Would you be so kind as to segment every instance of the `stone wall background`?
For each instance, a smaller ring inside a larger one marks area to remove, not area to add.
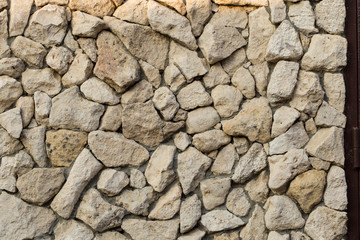
[[[346,239],[347,206],[343,141],[345,88],[342,70],[346,63],[347,40],[343,37],[345,14],[344,0],[301,1],[295,0],[185,0],[126,0],[34,0],[0,0],[0,239],[97,239],[157,239],[217,239],[297,239]]]

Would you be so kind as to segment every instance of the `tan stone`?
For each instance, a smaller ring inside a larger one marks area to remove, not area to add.
[[[246,224],[242,220],[226,210],[213,210],[203,215],[202,216],[200,221],[201,225],[205,228],[208,233],[218,232],[233,229]]]
[[[239,68],[245,64],[247,60],[246,57],[246,53],[244,48],[242,48],[236,51],[231,55],[227,58],[222,61],[221,64],[226,73],[229,74],[230,77],[234,75],[234,74]]]
[[[186,3],[186,9],[187,15],[191,23],[192,31],[195,37],[198,37],[202,33],[204,24],[207,22],[211,15],[211,1],[209,0],[200,0],[202,1],[194,0],[188,0]]]
[[[243,29],[245,28],[248,22],[246,10],[242,7],[228,6],[219,5],[221,6],[218,6],[218,10],[216,12],[212,17],[209,23],[212,24],[225,27],[233,27]]]
[[[329,170],[331,163],[326,161],[324,161],[318,158],[314,157],[309,157],[309,162],[310,160],[311,165],[314,169],[321,170],[325,170],[325,171]]]
[[[68,31],[64,39],[64,46],[65,46],[73,52],[77,52],[79,50],[79,46],[77,41],[75,40],[73,34],[72,36],[71,30],[68,30]]]
[[[80,46],[80,47],[90,59],[92,62],[96,62],[97,60],[97,53],[96,40],[92,38],[78,38],[77,41]]]
[[[177,238],[177,240],[201,240],[206,234],[206,232],[197,228],[196,229],[186,234],[184,234]]]
[[[47,4],[51,4],[64,5],[68,4],[68,0],[35,0],[35,5],[38,7],[43,6]]]
[[[326,127],[337,126],[335,127],[345,128],[346,122],[346,116],[333,107],[329,105],[326,101],[323,101],[323,102],[319,109],[315,118],[315,122],[317,126]]]
[[[332,166],[329,171],[328,173],[327,180],[327,186],[324,195],[324,202],[326,206],[336,210],[346,210],[347,208],[348,201],[347,196],[347,186],[344,169],[341,168],[336,166]]]
[[[269,5],[271,13],[271,22],[275,24],[278,23],[282,22],[286,17],[286,5],[284,4],[284,0],[269,0]]]
[[[51,108],[51,99],[46,93],[39,91],[35,91],[33,99],[34,97],[35,113],[35,121],[41,125],[49,126],[49,116]]]
[[[91,1],[83,0],[69,0],[69,5],[70,9],[74,10],[78,10],[98,17],[103,17],[109,15],[110,15],[114,12],[115,8],[114,3],[110,0],[95,0]]]
[[[17,36],[11,45],[11,49],[15,56],[23,60],[28,64],[33,67],[39,68],[43,66],[43,60],[45,56],[47,53],[45,48],[41,44],[24,37],[20,36]]]
[[[69,67],[73,60],[73,57],[71,51],[64,47],[53,47],[51,49],[46,57],[46,62],[49,66],[60,74],[64,74],[68,71]]]
[[[112,88],[102,81],[95,77],[89,79],[82,84],[80,88],[81,91],[87,99],[103,104],[107,104],[112,105],[118,104],[120,102],[120,98]]]
[[[32,95],[37,91],[41,91],[51,96],[53,96],[57,94],[61,91],[61,76],[55,72],[55,71],[50,68],[45,68],[43,69],[28,69],[24,72],[22,74],[22,84],[24,88],[24,89],[28,94]]]
[[[148,186],[141,189],[129,190],[125,190],[119,195],[121,196],[116,197],[116,204],[121,206],[131,213],[137,215],[147,216],[148,214],[148,209],[150,205],[154,200],[154,192],[152,188],[153,187]]]
[[[211,173],[212,171],[215,175],[226,174],[231,174],[231,171],[235,162],[239,160],[239,156],[233,144],[229,144],[225,146],[225,147],[221,149],[217,155],[215,160],[211,168]]]
[[[127,240],[129,239],[122,234],[118,232],[114,231],[108,231],[106,232],[97,234],[94,239],[95,240],[107,240],[112,239],[123,240]]]
[[[86,54],[78,53],[75,57],[67,72],[63,75],[62,80],[62,82],[65,87],[69,87],[82,84],[91,74],[93,68],[93,64],[89,58]]]
[[[214,2],[218,4],[231,5],[241,5],[239,6],[245,5],[262,6],[267,6],[268,4],[269,3],[265,0],[214,0]]]
[[[154,95],[152,86],[149,82],[145,80],[141,80],[141,81],[137,83],[127,90],[121,97],[121,103],[122,105],[126,105],[136,103],[143,103],[149,99]]]
[[[180,212],[180,232],[183,233],[190,231],[197,223],[201,216],[201,205],[202,207],[201,201],[196,194],[192,194],[194,195],[188,197],[181,203]]]
[[[114,196],[120,193],[129,183],[129,179],[126,173],[121,171],[119,171],[112,169],[106,169],[101,172],[99,179],[97,183],[97,189],[106,194],[109,196]]]
[[[267,238],[266,228],[265,226],[264,211],[259,205],[255,205],[255,208],[249,221],[246,225],[241,231],[240,233],[240,237],[244,240],[266,240]]]
[[[194,81],[194,82],[181,89],[179,93],[177,95],[177,99],[179,103],[181,108],[187,110],[193,109],[198,107],[202,107],[210,105],[212,103],[212,99],[203,86],[200,81]]]
[[[76,36],[96,38],[99,32],[100,32],[105,28],[107,27],[106,23],[101,19],[97,17],[78,11],[74,11],[72,14],[72,19],[71,24],[72,30],[72,34]]]
[[[269,70],[268,63],[266,62],[261,62],[263,63],[255,64],[249,67],[250,72],[253,76],[255,80],[256,89],[258,93],[262,96],[265,96],[268,84],[268,78]]]
[[[140,189],[144,187],[145,187],[147,182],[145,177],[142,171],[141,171],[137,169],[131,169],[130,174],[130,185],[131,187]]]
[[[210,130],[205,132],[196,134],[193,136],[193,140],[192,143],[194,147],[203,152],[208,153],[218,149],[219,148],[227,144],[231,141],[231,137],[225,134],[223,131],[214,129],[215,130]]]
[[[13,78],[17,78],[21,76],[22,72],[25,70],[25,66],[24,62],[20,59],[18,58],[13,57],[9,58],[4,58],[0,59],[0,75],[6,75]]]
[[[203,81],[206,88],[212,88],[218,85],[226,84],[230,83],[230,78],[226,72],[224,70],[220,63],[217,63],[212,66],[211,67],[208,73],[203,77]]]
[[[240,67],[234,74],[231,80],[231,83],[238,88],[241,92],[246,98],[250,99],[255,97],[255,81],[253,77],[250,72],[246,68],[242,67]]]
[[[298,29],[306,34],[315,33],[319,32],[318,31],[318,30],[315,26],[315,20],[316,18],[312,7],[310,1],[299,1],[296,3],[292,4],[289,6],[288,15],[290,19],[290,20]]]
[[[77,239],[92,239],[94,236],[93,232],[83,223],[79,221],[72,220],[64,221],[65,220],[61,221],[55,226],[54,231],[55,238],[58,240]]]
[[[159,88],[159,87],[161,83],[161,76],[159,70],[154,67],[150,64],[144,61],[140,60],[139,62],[142,69],[149,83],[155,88]],[[166,79],[165,76],[164,74],[164,79]]]
[[[243,188],[233,188],[227,197],[226,204],[226,208],[231,212],[237,216],[242,217],[246,216],[251,208],[250,201],[245,192]]]
[[[23,148],[22,144],[17,139],[12,137],[5,129],[1,128],[0,129],[0,156],[12,154],[18,151]]]
[[[45,144],[45,135],[46,127],[42,126],[41,126],[30,129],[24,129],[22,132],[20,139],[23,144],[33,158],[36,163],[41,167],[46,167],[48,164],[46,153]]]
[[[191,138],[187,133],[183,132],[178,132],[180,133],[175,134],[173,139],[174,141],[175,146],[182,151],[184,151],[191,143]]]
[[[324,89],[330,105],[339,111],[342,112],[344,111],[345,101],[345,91],[346,93],[344,78],[342,74],[340,73],[326,73],[325,72],[323,82],[324,80]]]
[[[249,143],[247,139],[248,138],[242,137],[234,137],[233,139],[233,143],[235,147],[238,154],[244,154],[248,151],[249,147]]]
[[[227,195],[228,194],[231,187],[231,179],[229,178],[222,178],[218,177],[220,178],[213,178],[204,180],[200,182],[200,188],[202,196],[203,202],[203,204],[206,210],[211,210],[224,203]]]
[[[181,0],[155,0],[158,2],[166,6],[175,10],[182,15],[185,15],[186,11],[184,2]]]
[[[169,120],[173,119],[179,108],[179,105],[174,94],[166,87],[160,87],[155,91],[154,96],[152,100],[156,109],[158,109],[165,120],[169,121]]]
[[[21,109],[18,107],[17,107],[0,114],[0,124],[9,134],[11,136],[15,138],[19,138],[23,128],[21,113]]]
[[[29,19],[31,9],[33,4],[33,0],[28,0],[24,1],[20,0],[11,0],[10,13],[9,34],[10,37],[18,36],[23,34],[25,28],[28,22],[28,17]]]
[[[274,119],[271,131],[271,135],[272,137],[276,137],[286,132],[300,116],[300,113],[296,110],[292,108],[285,106],[281,107],[275,111],[274,115]]]
[[[122,107],[119,103],[119,105],[112,106],[108,106],[101,120],[99,130],[110,131],[116,131],[121,127],[122,121]]]
[[[185,78],[178,68],[178,67],[173,64],[169,64],[166,68],[164,72],[164,79],[165,83],[169,86],[171,91],[173,92],[177,92],[186,82],[186,80]]]
[[[268,183],[269,177],[266,171],[262,171],[255,179],[250,180],[245,186],[245,190],[249,193],[248,194],[251,200],[255,201],[255,202],[264,204],[266,201],[269,192]]]
[[[113,16],[122,20],[147,26],[149,23],[147,15],[147,0],[129,0],[117,8],[113,15]]]
[[[325,0],[316,5],[315,9],[316,19],[316,25],[328,32],[328,33],[333,34],[341,34],[344,32],[345,24],[346,10],[345,5],[345,1],[343,0]]]

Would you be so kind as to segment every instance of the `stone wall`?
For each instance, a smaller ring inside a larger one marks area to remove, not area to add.
[[[347,206],[343,141],[345,88],[342,70],[346,64],[347,40],[343,37],[345,13],[344,0],[301,1],[291,0],[186,0],[186,4],[181,0],[49,0],[0,0],[0,239],[12,240],[29,239],[77,240],[82,239],[187,240],[210,239],[219,240],[342,239],[346,236]]]

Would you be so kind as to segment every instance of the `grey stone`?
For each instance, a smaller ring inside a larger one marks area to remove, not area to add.
[[[117,8],[114,13],[113,16],[122,20],[147,26],[149,23],[147,15],[147,0],[129,0],[124,3]]]
[[[193,136],[193,140],[192,143],[194,147],[203,152],[208,153],[218,149],[222,146],[226,145],[226,144],[230,143],[231,139],[231,137],[229,136],[221,130],[219,130],[213,129],[215,130],[210,130],[205,132],[196,134]]]
[[[226,204],[226,208],[231,212],[237,216],[242,217],[247,215],[251,207],[250,203],[250,199],[247,196],[243,188],[233,188],[227,197]]]
[[[131,187],[140,189],[146,186],[146,179],[144,175],[141,170],[135,169],[131,169],[130,174],[130,185]]]
[[[0,114],[0,124],[9,134],[11,136],[14,138],[19,138],[23,128],[21,113],[21,109],[18,107],[17,107]]]
[[[28,0],[24,1],[20,0],[11,0],[10,3],[11,3],[10,10],[10,17],[9,32],[9,36],[12,37],[22,35],[26,26],[27,25],[33,3],[33,0]]]
[[[126,91],[121,97],[121,101],[122,105],[126,105],[136,103],[143,103],[149,99],[154,95],[152,86],[149,82],[145,80],[141,80]]]
[[[231,171],[235,162],[239,160],[239,156],[233,144],[229,144],[222,148],[218,153],[214,162],[212,165],[211,170],[215,175],[226,174],[231,174]]]
[[[54,229],[54,233],[56,240],[62,240],[75,239],[88,240],[93,239],[94,235],[92,231],[84,224],[79,221],[71,220],[65,221],[63,220],[56,225]]]
[[[277,137],[282,134],[286,132],[300,116],[300,113],[296,110],[292,108],[285,106],[281,107],[275,111],[274,115],[274,119],[271,132],[271,136],[273,137]]]
[[[341,34],[344,32],[345,24],[346,10],[345,5],[345,1],[343,0],[325,0],[316,5],[315,9],[316,19],[316,25],[328,32],[328,33],[333,34]]]

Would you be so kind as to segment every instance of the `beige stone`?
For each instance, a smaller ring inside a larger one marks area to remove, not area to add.
[[[99,128],[100,130],[109,131],[116,131],[121,127],[122,121],[122,107],[119,103],[119,105],[112,106],[108,106],[101,120],[100,126]]]
[[[28,96],[23,96],[18,99],[16,103],[16,108],[20,108],[21,112],[22,124],[24,129],[29,124],[34,114],[34,101],[32,97]]]
[[[274,115],[274,119],[271,131],[271,136],[273,137],[277,137],[282,134],[286,132],[300,116],[300,113],[296,110],[292,108],[285,106],[281,107],[275,111]]]
[[[201,205],[202,207],[201,201],[196,194],[192,194],[194,195],[188,197],[183,201],[182,201],[180,209],[180,232],[183,233],[190,231],[197,223],[201,216]]]
[[[193,140],[192,143],[194,147],[203,152],[208,153],[218,149],[222,146],[226,145],[226,144],[230,143],[231,139],[232,138],[223,132],[224,131],[213,129],[215,130],[210,130],[205,132],[196,134],[193,136]]]
[[[177,238],[177,240],[201,240],[206,234],[206,232],[197,228],[197,229],[194,230],[186,234],[184,234]]]
[[[319,170],[325,170],[325,171],[329,170],[331,163],[326,161],[324,161],[318,158],[314,157],[309,157],[309,160],[313,168]]]
[[[290,240],[290,235],[286,233],[282,234],[278,232],[274,231],[270,231],[268,235],[268,239],[271,240],[269,239],[274,240]]]
[[[1,128],[0,129],[0,156],[5,155],[12,154],[18,151],[23,148],[22,144],[15,138],[14,138],[11,136],[9,134],[5,129]]]
[[[347,186],[344,169],[341,168],[336,166],[332,166],[329,171],[327,177],[327,186],[324,195],[324,202],[327,207],[337,210],[346,210],[347,208],[348,201],[347,196]]]
[[[266,228],[265,226],[264,211],[259,205],[255,205],[255,208],[249,221],[246,225],[241,231],[240,233],[240,237],[244,240],[266,240],[267,238]]]
[[[234,74],[231,80],[231,83],[238,88],[245,97],[249,99],[254,98],[256,93],[255,92],[255,81],[249,70],[243,67],[240,67]]]
[[[137,83],[127,90],[121,97],[121,101],[122,105],[126,105],[136,103],[143,103],[149,99],[154,95],[153,91],[152,86],[149,82],[145,80],[141,80],[141,81]]]
[[[269,192],[268,183],[269,177],[266,171],[262,171],[256,178],[250,181],[245,185],[245,189],[248,193],[249,196],[251,200],[255,201],[255,202],[264,204],[266,201]]]
[[[286,17],[286,5],[284,4],[284,0],[269,0],[269,5],[271,13],[271,22],[275,24],[278,23],[282,22]]]
[[[96,235],[94,239],[95,240],[107,240],[112,239],[123,240],[127,240],[129,239],[122,234],[118,232],[114,231],[106,231],[108,232],[101,233]]]
[[[203,30],[203,25],[207,22],[211,15],[211,1],[209,0],[203,0],[199,1],[193,0],[188,0],[186,3],[186,10],[188,18],[189,18],[194,36],[196,37],[200,36]]]
[[[140,60],[139,62],[142,69],[149,83],[155,88],[159,88],[159,87],[161,83],[161,76],[159,70],[154,67],[150,64],[144,61]],[[165,80],[165,75],[164,78]]]
[[[133,168],[130,172],[130,185],[131,187],[140,189],[144,187],[145,187],[147,182],[145,177],[142,171]]]
[[[302,232],[298,231],[291,231],[291,239],[296,240],[311,240],[309,236]]]
[[[114,13],[113,16],[122,20],[147,26],[149,23],[147,15],[147,0],[131,0],[127,1],[118,7]]]
[[[344,111],[345,101],[345,94],[346,92],[344,78],[342,74],[340,73],[326,73],[325,72],[323,82],[324,80],[324,89],[326,93],[326,95],[328,99],[328,103],[333,107],[339,111],[342,112]]]
[[[24,62],[20,59],[15,57],[10,57],[12,58],[4,58],[0,59],[0,75],[6,75],[13,78],[17,78],[21,76],[22,72],[25,70],[25,66]]]
[[[346,122],[346,116],[333,107],[328,104],[327,102],[323,101],[323,102],[319,109],[315,118],[315,122],[317,126],[326,127],[337,126],[335,127],[345,128]]]
[[[51,99],[46,93],[39,91],[35,91],[33,99],[34,97],[35,113],[35,118],[36,122],[42,125],[48,126],[49,124],[49,116],[51,108]]]
[[[65,46],[73,52],[75,52],[79,50],[79,46],[77,41],[75,40],[73,34],[72,36],[71,30],[68,30],[68,31],[64,39],[64,46]]]
[[[215,174],[215,175],[226,174],[231,174],[231,171],[235,162],[239,160],[239,156],[233,144],[229,144],[225,146],[225,147],[221,149],[217,155],[215,160],[211,168],[211,172]]]
[[[233,27],[243,29],[245,28],[248,22],[246,10],[242,7],[230,6],[226,6],[221,5],[217,7],[219,8],[216,12],[212,17],[209,23],[212,24],[225,27]]]
[[[288,15],[291,22],[301,31],[306,34],[315,33],[319,32],[318,31],[318,30],[315,26],[315,20],[316,18],[312,7],[310,1],[299,1],[299,2],[292,4],[289,6]]]
[[[66,221],[63,220],[56,225],[54,229],[54,233],[56,240],[61,240],[74,239],[78,238],[79,239],[92,239],[94,236],[93,232],[83,223],[79,221],[74,220],[70,220]]]
[[[1,58],[9,58],[11,54],[11,52],[8,43],[8,26],[8,14],[6,9],[0,12],[0,53],[0,55]]]
[[[89,58],[86,54],[78,53],[75,57],[67,72],[63,75],[62,80],[62,82],[65,87],[69,87],[82,84],[91,74],[91,72],[93,68],[93,64]]]
[[[80,46],[80,47],[90,59],[92,62],[96,62],[97,60],[97,53],[96,40],[92,38],[78,38],[77,41]]]
[[[244,48],[240,48],[240,49],[236,51],[231,55],[227,58],[222,61],[221,64],[226,73],[230,76],[230,77],[234,75],[234,74],[239,68],[245,64],[247,60],[246,57],[246,53]]]
[[[187,110],[193,109],[198,107],[202,107],[210,105],[212,103],[212,99],[210,95],[211,94],[208,94],[203,86],[200,81],[194,81],[194,82],[181,89],[179,93],[177,95],[177,100],[179,103],[181,108]]]
[[[106,169],[101,172],[97,184],[97,189],[106,194],[109,196],[114,196],[120,193],[129,183],[129,179],[126,173],[121,171],[119,171],[112,169]]]
[[[78,11],[74,11],[72,14],[72,19],[71,24],[72,30],[72,34],[76,36],[96,38],[96,37],[100,31],[107,27],[106,23],[101,19],[97,17]]]
[[[156,109],[158,109],[165,120],[170,120],[174,117],[177,112],[179,108],[179,105],[174,94],[166,87],[160,87],[155,91],[154,96],[152,100]]]
[[[1,0],[0,3],[0,10],[7,7],[8,5],[8,4],[7,0]]]
[[[164,79],[165,83],[169,86],[171,91],[173,92],[177,92],[186,82],[186,80],[185,78],[178,68],[178,67],[173,64],[169,64],[166,68],[164,72]]]
[[[241,5],[239,6],[245,5],[262,6],[267,6],[268,4],[269,3],[265,0],[214,0],[214,2],[218,4],[231,5]]]
[[[88,13],[88,14],[99,17],[103,17],[109,15],[110,15],[114,12],[115,8],[114,3],[110,0],[95,0],[91,1],[83,0],[69,0],[69,5],[70,9],[75,10],[77,10]]]
[[[182,151],[184,151],[191,143],[191,138],[187,133],[183,132],[178,132],[180,133],[175,134],[173,139],[174,141],[175,146]]]
[[[203,202],[203,204],[206,210],[211,210],[224,203],[227,195],[228,194],[231,187],[231,179],[229,178],[223,178],[217,177],[219,178],[213,178],[204,180],[200,182],[200,188],[202,196]]]
[[[73,57],[71,51],[64,47],[53,47],[51,49],[46,57],[46,62],[49,66],[60,74],[64,74],[68,71],[69,67],[73,60]]]
[[[316,5],[315,9],[316,19],[316,25],[328,32],[328,33],[333,34],[341,34],[344,32],[345,22],[346,13],[345,2],[344,0],[325,0]]]
[[[183,1],[181,0],[155,0],[158,2],[170,8],[175,10],[182,15],[185,15],[186,11],[185,5]]]
[[[230,78],[226,72],[225,72],[220,63],[219,63],[212,65],[208,73],[203,77],[203,81],[206,88],[212,88],[218,85],[220,85],[230,83]]]
[[[11,136],[14,138],[19,138],[23,128],[21,113],[21,109],[18,107],[17,107],[0,114],[0,124],[9,134]]]
[[[121,206],[131,213],[137,215],[147,216],[148,214],[148,209],[150,205],[154,200],[154,192],[152,188],[153,187],[148,186],[141,189],[129,190],[125,190],[119,195],[121,196],[116,197],[116,204]]]
[[[36,163],[41,167],[46,167],[48,164],[46,153],[45,144],[45,135],[46,127],[42,126],[41,126],[30,129],[24,129],[22,132],[20,139],[23,144],[33,158]]]
[[[236,149],[237,153],[241,155],[241,154],[245,154],[248,151],[249,147],[249,143],[247,139],[248,138],[242,137],[234,137],[233,139],[233,143]]]
[[[213,210],[203,215],[202,216],[200,221],[201,225],[205,228],[208,233],[218,232],[233,229],[246,224],[242,220],[226,210]]]
[[[23,60],[29,65],[36,68],[41,68],[43,65],[43,60],[47,53],[46,50],[43,45],[32,40],[21,36],[17,36],[11,45],[11,49],[15,56]]]
[[[233,188],[227,197],[226,204],[226,208],[231,212],[237,216],[239,217],[243,217],[247,215],[251,207],[249,198],[247,196],[243,188]]]
[[[32,95],[37,91],[41,91],[51,96],[53,96],[57,94],[61,91],[61,76],[55,72],[55,71],[50,68],[45,68],[43,69],[28,69],[22,73],[22,84],[24,89],[28,94]]]
[[[22,35],[26,26],[28,22],[28,17],[29,19],[31,9],[33,4],[33,0],[28,0],[24,1],[20,0],[11,0],[10,3],[11,3],[10,8],[10,13],[9,32],[9,36],[12,37]]]
[[[82,84],[80,88],[81,91],[87,99],[103,104],[107,104],[112,105],[118,104],[120,102],[120,98],[112,88],[102,81],[95,77],[89,79]]]
[[[269,70],[268,63],[266,62],[261,62],[263,63],[255,64],[249,67],[250,72],[253,76],[255,80],[256,89],[258,93],[262,96],[265,96],[268,84],[268,78]]]
[[[38,7],[45,6],[43,5],[50,4],[64,5],[68,4],[68,0],[35,0],[35,5]]]

